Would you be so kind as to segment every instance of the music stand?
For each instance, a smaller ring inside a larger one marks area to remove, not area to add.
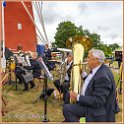
[[[45,73],[44,74],[44,89],[43,87],[44,93],[44,109],[43,122],[48,122],[49,121],[47,117],[47,98],[48,100],[47,91],[47,77]]]
[[[11,75],[11,58],[10,57],[8,61],[9,61],[9,81],[8,81],[8,84],[12,84],[12,86],[7,90],[7,94],[9,91],[13,89],[14,86],[15,86],[15,89],[16,91],[18,90],[18,87],[17,87],[17,77],[15,77],[16,78],[15,80],[15,82],[12,81],[11,77],[13,76]],[[16,64],[16,63],[15,64]],[[16,66],[16,65],[15,65]]]
[[[39,98],[32,103],[36,103],[43,95],[44,101],[44,109],[43,122],[48,122],[49,121],[47,117],[47,101],[49,93],[48,95],[47,93],[47,89],[48,91],[47,84],[47,79],[53,80],[53,77],[49,71],[46,65],[42,59],[42,58],[37,59],[39,60],[39,62],[38,60],[39,64],[43,70],[44,74],[44,79],[43,90],[39,97],[37,97]]]

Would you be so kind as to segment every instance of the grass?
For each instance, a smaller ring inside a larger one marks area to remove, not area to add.
[[[2,107],[6,107],[4,109],[8,111],[3,117],[3,121],[34,121],[39,122],[43,120],[42,116],[44,115],[44,102],[45,101],[41,100],[34,104],[33,103],[38,97],[40,93],[40,91],[38,92],[36,92],[36,89],[33,89],[29,91],[31,92],[12,91],[11,90],[8,94],[4,93],[3,95],[7,103],[7,105]],[[62,112],[62,106],[60,106],[62,101],[61,100],[57,100],[53,98],[53,94],[48,100],[48,104],[47,113],[49,119],[50,117],[50,121],[59,121],[60,116],[62,121],[62,118],[63,120],[61,110]],[[57,116],[53,116],[53,111],[54,113],[55,111],[54,115],[58,115]],[[7,87],[6,88],[7,90]]]
[[[3,88],[3,96],[7,104],[6,107],[3,103],[3,110],[8,112],[5,112],[5,116],[2,117],[3,122],[40,122],[44,120],[44,102],[43,100],[39,100],[37,103],[33,104],[33,103],[38,97],[41,93],[42,89],[42,86],[37,92],[35,87],[34,89],[33,89],[28,92],[22,92],[23,86],[23,84],[18,84],[18,88],[17,92],[14,88],[9,92],[7,94],[7,90],[12,86],[10,85],[4,85]],[[62,103],[63,103],[61,99],[55,99],[53,94],[48,98],[47,105],[47,118],[48,118],[50,122],[62,122],[64,119],[62,112]],[[116,116],[116,122],[122,122],[122,95],[119,94],[119,105],[121,109],[121,113],[120,111]],[[112,71],[114,75],[116,82],[118,81],[119,77],[118,70],[116,69],[115,71],[112,67]],[[48,87],[54,87],[52,82],[49,81],[48,83]],[[113,63],[113,66],[117,66],[117,63]],[[53,71],[54,76],[57,75],[56,72]],[[38,80],[35,80],[36,85],[38,84]],[[14,81],[14,78],[13,79]]]

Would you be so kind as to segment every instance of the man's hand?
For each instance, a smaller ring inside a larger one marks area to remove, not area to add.
[[[80,74],[81,74],[85,71],[83,69],[80,69]]]
[[[72,92],[71,90],[70,95],[70,99],[75,102],[77,101],[77,95],[79,95],[75,92]]]

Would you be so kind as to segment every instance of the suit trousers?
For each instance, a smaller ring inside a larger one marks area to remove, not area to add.
[[[62,84],[60,84],[60,80],[56,80],[55,82],[54,80],[54,84],[58,91],[62,93],[63,93],[63,101],[65,102],[67,92],[69,92],[70,83],[67,81],[66,81]]]
[[[86,112],[86,107],[84,106],[82,106],[77,103],[73,104],[64,104],[63,109],[63,114],[65,118],[65,122],[79,122],[80,117],[84,117]]]

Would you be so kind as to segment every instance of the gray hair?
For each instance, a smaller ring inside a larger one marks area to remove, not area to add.
[[[103,63],[105,59],[105,55],[103,51],[101,50],[96,49],[93,49],[89,51],[93,53],[91,54],[96,58],[98,58],[98,61],[102,63]]]
[[[71,52],[69,52],[68,55],[69,56],[73,57],[73,53]]]

